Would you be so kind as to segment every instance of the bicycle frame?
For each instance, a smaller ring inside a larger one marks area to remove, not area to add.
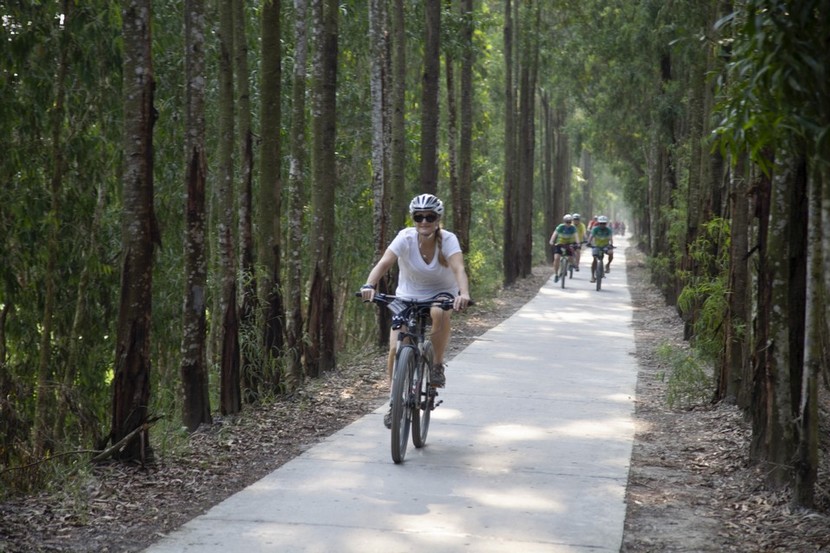
[[[446,310],[453,308],[454,298],[449,294],[440,294],[430,299],[421,301],[407,300],[376,292],[373,302],[387,306],[393,313],[394,329],[401,329],[397,337],[395,361],[393,375],[392,395],[390,400],[393,421],[392,425],[391,450],[393,461],[397,464],[403,462],[411,427],[413,444],[419,448],[425,446],[431,412],[441,401],[435,402],[437,393],[430,383],[429,374],[432,363],[432,351],[428,333],[431,325],[431,311],[434,306]]]

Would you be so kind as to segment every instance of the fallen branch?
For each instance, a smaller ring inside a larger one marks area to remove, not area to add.
[[[138,427],[136,428],[116,443],[99,453],[91,459],[91,462],[96,463],[108,458],[115,453],[124,449],[136,436],[141,435],[149,429],[151,425],[162,417],[156,416],[149,419]]]

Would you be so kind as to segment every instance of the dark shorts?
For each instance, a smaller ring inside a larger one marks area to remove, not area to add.
[[[560,255],[569,255],[571,248],[574,252],[577,246],[574,244],[557,244],[552,247],[553,253]]]

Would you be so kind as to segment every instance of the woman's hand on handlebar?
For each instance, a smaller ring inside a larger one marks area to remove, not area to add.
[[[471,300],[469,294],[460,294],[454,298],[453,305],[453,309],[456,311],[460,311],[464,310],[467,306],[471,304]]]
[[[367,283],[362,286],[360,290],[361,297],[364,302],[371,302],[374,298],[376,286]]]

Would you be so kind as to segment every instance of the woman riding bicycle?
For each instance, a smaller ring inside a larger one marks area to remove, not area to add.
[[[412,199],[408,208],[416,226],[402,229],[390,244],[377,264],[373,267],[361,289],[362,300],[371,301],[379,281],[392,267],[397,260],[399,268],[398,285],[394,294],[402,299],[415,300],[427,300],[440,293],[448,293],[455,296],[453,310],[462,311],[470,302],[469,285],[459,241],[455,234],[439,227],[444,208],[442,201],[432,194],[421,194]],[[450,336],[450,311],[445,311],[437,307],[431,310],[432,326],[431,340],[434,354],[430,375],[432,386],[445,387],[445,371],[444,355]],[[387,364],[387,374],[391,382],[398,333],[402,330],[393,328],[390,334],[390,348]],[[388,428],[391,424],[391,412],[383,419]]]

